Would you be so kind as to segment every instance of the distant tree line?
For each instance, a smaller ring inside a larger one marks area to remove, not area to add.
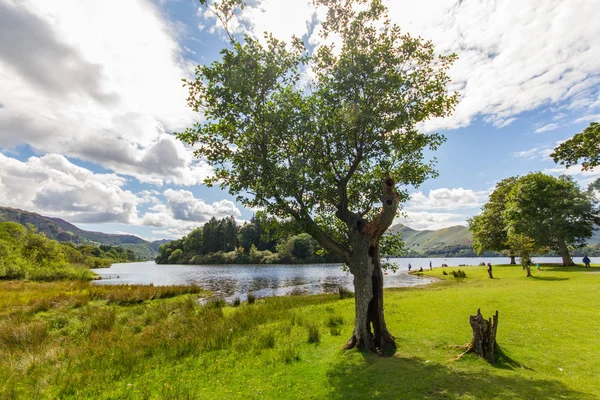
[[[185,236],[160,246],[156,264],[254,264],[339,262],[340,260],[323,250],[315,240],[307,233],[294,234],[297,230],[290,221],[280,222],[253,217],[249,222],[239,226],[233,216],[219,220],[214,217],[202,226],[195,229]]]
[[[38,233],[33,226],[26,227],[14,222],[0,222],[0,279],[22,279],[44,281],[67,279],[75,279],[88,280],[95,277],[89,268],[107,267],[116,262],[136,261],[136,255],[130,250],[126,250],[119,246],[102,245],[98,247],[88,244],[78,246],[71,242],[60,243],[47,237],[43,233]]]

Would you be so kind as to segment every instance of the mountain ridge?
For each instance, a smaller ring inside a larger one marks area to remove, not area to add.
[[[132,250],[139,257],[146,259],[152,259],[158,254],[158,246],[166,241],[160,240],[152,242],[143,239],[137,236],[128,234],[114,234],[84,230],[62,219],[54,217],[48,217],[37,213],[14,208],[0,206],[0,222],[9,221],[18,223],[25,226],[31,224],[35,226],[39,233],[43,233],[50,238],[62,242],[72,242],[77,244],[88,243],[93,243],[117,246]]]

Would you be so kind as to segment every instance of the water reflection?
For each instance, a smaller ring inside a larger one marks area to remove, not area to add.
[[[153,262],[114,264],[111,268],[93,270],[101,276],[102,280],[94,283],[101,284],[146,284],[165,285],[194,284],[214,292],[215,296],[231,300],[237,297],[245,301],[248,293],[253,293],[256,297],[277,296],[292,294],[314,294],[335,292],[341,286],[352,291],[352,275],[348,272],[344,272],[339,264],[281,265],[228,265],[206,266],[174,265],[157,265]],[[384,276],[384,287],[412,286],[428,283],[432,280],[408,275],[404,270]]]
[[[109,269],[94,269],[103,279],[94,283],[101,284],[134,284],[179,285],[194,284],[214,292],[216,296],[225,298],[229,301],[237,297],[245,301],[248,293],[253,293],[256,297],[277,296],[292,294],[314,294],[335,292],[340,286],[353,291],[353,279],[351,274],[342,270],[340,264],[280,265],[216,265],[212,266],[170,265],[157,265],[153,262],[115,264]],[[481,262],[490,262],[494,265],[509,263],[509,258],[413,258],[411,259],[392,259],[399,267],[397,272],[388,272],[384,277],[384,287],[394,287],[413,286],[430,283],[431,279],[408,275],[407,270],[409,262],[415,270],[421,267],[428,269],[430,260],[435,268],[440,267],[443,263],[450,266],[469,265],[477,265]],[[553,263],[561,263],[561,258],[534,258],[534,262]],[[592,258],[592,263],[600,263],[600,258]]]

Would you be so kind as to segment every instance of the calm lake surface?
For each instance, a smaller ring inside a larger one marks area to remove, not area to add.
[[[111,268],[93,269],[102,279],[96,284],[143,284],[166,285],[185,285],[194,284],[214,292],[216,296],[230,300],[238,296],[244,301],[248,293],[253,293],[256,297],[279,296],[294,294],[314,294],[335,292],[341,286],[352,290],[353,279],[351,274],[342,270],[340,264],[272,265],[157,265],[152,261],[146,262],[115,264]],[[400,258],[390,259],[400,267],[395,273],[390,271],[384,277],[384,287],[406,287],[431,283],[432,279],[408,275],[407,270],[409,262],[413,270],[428,269],[430,260],[435,268],[444,263],[451,267],[463,265],[477,265],[481,262],[490,262],[494,264],[509,264],[509,258],[497,257],[489,258]],[[561,258],[542,257],[534,258],[534,262],[561,263]],[[600,258],[592,258],[592,263],[600,263]]]

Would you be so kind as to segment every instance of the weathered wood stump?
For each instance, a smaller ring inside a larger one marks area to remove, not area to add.
[[[495,315],[487,320],[483,318],[478,308],[477,314],[470,316],[469,321],[473,332],[472,341],[466,347],[466,351],[457,357],[459,358],[468,353],[473,352],[481,358],[485,359],[492,363],[495,362],[496,335],[498,323],[498,311],[496,311]]]

